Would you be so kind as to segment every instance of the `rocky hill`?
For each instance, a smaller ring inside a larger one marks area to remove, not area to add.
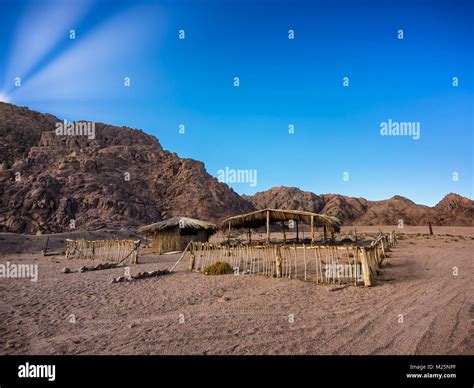
[[[90,139],[86,136],[56,136],[55,126],[60,120],[53,116],[43,114],[9,104],[0,103],[0,231],[28,233],[69,231],[73,225],[77,230],[95,229],[103,226],[116,227],[123,226],[132,227],[165,219],[174,215],[181,215],[214,221],[230,215],[253,210],[253,206],[243,199],[225,184],[221,183],[207,173],[203,163],[190,159],[184,159],[163,149],[156,138],[138,130],[95,123],[95,139]]]

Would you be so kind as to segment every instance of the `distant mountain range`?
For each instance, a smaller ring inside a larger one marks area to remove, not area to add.
[[[432,207],[416,204],[412,201],[402,196],[395,196],[386,200],[374,201],[335,194],[325,194],[319,195],[309,192],[305,192],[297,188],[281,187],[276,187],[252,196],[244,196],[244,198],[253,204],[255,208],[277,208],[303,210],[335,216],[343,220],[345,224],[372,225],[396,225],[400,219],[407,225],[426,225],[429,221],[435,225],[457,225],[472,226],[474,211],[474,201],[453,193],[446,195],[436,206]]]
[[[140,130],[95,123],[95,136],[56,136],[55,131],[57,123],[62,121],[56,117],[6,103],[0,103],[0,231],[23,233],[43,233],[67,231],[73,227],[82,230],[104,227],[134,227],[178,215],[182,215],[217,222],[228,216],[267,207],[304,210],[338,216],[347,224],[395,224],[402,218],[407,226],[431,223],[438,225],[472,225],[474,206],[473,200],[451,193],[434,207],[418,205],[408,199],[398,196],[382,201],[371,201],[334,194],[317,195],[294,188],[278,187],[250,196],[240,196],[225,184],[208,174],[202,162],[184,158],[163,149],[156,138]]]

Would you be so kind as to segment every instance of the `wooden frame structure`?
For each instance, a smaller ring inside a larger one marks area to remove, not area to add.
[[[249,213],[230,217],[222,221],[222,230],[227,232],[230,239],[232,227],[237,228],[245,228],[249,229],[266,226],[266,243],[270,244],[270,224],[280,222],[282,225],[284,239],[286,243],[285,222],[292,221],[296,222],[296,227],[297,237],[299,232],[298,223],[302,222],[310,225],[311,231],[311,241],[315,242],[315,227],[322,226],[324,231],[324,240],[327,240],[327,232],[330,232],[333,236],[335,232],[339,232],[342,223],[337,217],[329,216],[310,212],[295,210],[274,209],[268,208]]]

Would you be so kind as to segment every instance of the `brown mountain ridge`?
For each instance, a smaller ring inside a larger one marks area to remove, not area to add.
[[[55,136],[54,127],[60,120],[54,116],[33,111],[26,108],[0,102],[0,231],[22,233],[44,233],[68,231],[73,227],[79,230],[88,230],[104,227],[132,227],[180,215],[218,222],[225,217],[266,207],[306,210],[339,216],[347,224],[396,224],[400,218],[407,224],[416,225],[431,222],[438,225],[472,225],[473,201],[455,194],[449,194],[434,208],[416,204],[405,198],[397,196],[384,201],[373,201],[333,194],[317,195],[294,188],[278,187],[250,196],[240,196],[225,184],[208,174],[203,163],[189,158],[180,158],[174,153],[164,150],[156,138],[140,130],[95,123],[96,138],[90,140],[85,136]]]
[[[257,208],[262,209],[267,207],[310,211],[335,216],[343,220],[345,224],[364,225],[396,225],[401,219],[405,225],[426,225],[430,222],[436,225],[448,225],[471,226],[474,215],[474,201],[453,193],[447,195],[434,207],[416,204],[412,201],[404,197],[398,195],[386,200],[374,201],[335,194],[326,194],[318,195],[292,187],[275,187],[269,190],[257,193],[252,196],[243,196]]]

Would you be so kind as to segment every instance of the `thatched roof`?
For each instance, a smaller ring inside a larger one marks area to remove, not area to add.
[[[339,231],[342,223],[338,218],[331,216],[309,212],[296,210],[270,209],[264,209],[249,213],[230,217],[222,221],[222,229],[225,230],[229,227],[229,223],[233,228],[258,228],[266,225],[267,213],[269,213],[270,223],[293,220],[294,221],[299,221],[307,224],[311,224],[311,218],[313,218],[314,226],[325,226],[330,230]]]
[[[189,229],[200,230],[204,229],[210,231],[208,232],[214,233],[217,229],[216,225],[211,223],[199,220],[186,217],[174,217],[169,219],[141,227],[138,229],[138,233],[148,234],[157,231],[164,230],[172,228]]]

